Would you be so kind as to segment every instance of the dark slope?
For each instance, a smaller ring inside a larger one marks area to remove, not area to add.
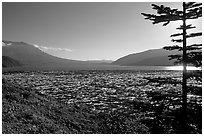
[[[169,60],[168,57],[168,55],[164,56],[161,56],[155,57],[144,59],[136,63],[132,63],[131,65],[136,66],[172,66],[173,64],[173,60]]]
[[[180,52],[176,51],[169,51],[162,49],[151,49],[153,50],[148,50],[143,52],[131,54],[118,59],[111,64],[119,65],[134,66],[163,66],[167,64],[168,65],[173,65],[173,62],[171,62],[168,59],[168,55],[173,54],[177,54]],[[169,62],[167,62],[168,60]]]
[[[22,66],[22,64],[18,61],[9,57],[5,56],[2,56],[2,66],[3,68],[10,67]]]
[[[77,61],[73,60],[59,58],[48,54],[42,51],[34,46],[33,45],[22,42],[16,42],[6,41],[2,41],[6,44],[8,45],[4,46],[3,46],[2,50],[2,54],[3,56],[7,56],[15,59],[21,62],[25,65],[34,66],[44,66],[51,65],[49,66],[56,65],[72,65],[80,63],[82,63],[81,61]]]

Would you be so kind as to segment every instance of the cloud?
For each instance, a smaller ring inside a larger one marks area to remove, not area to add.
[[[65,51],[72,52],[72,50],[67,48],[57,48],[51,47],[41,46],[34,44],[33,46],[42,50],[48,50],[61,51]]]
[[[2,42],[2,45],[3,47],[12,45],[12,43],[6,43]]]
[[[3,47],[6,46],[6,45],[3,41],[2,44]]]
[[[39,46],[35,44],[33,44],[34,47],[39,48]]]

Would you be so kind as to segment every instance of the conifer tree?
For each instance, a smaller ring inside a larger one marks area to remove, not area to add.
[[[187,34],[187,30],[195,28],[196,27],[191,25],[193,24],[186,24],[186,20],[195,19],[199,19],[197,18],[202,17],[202,3],[190,2],[183,2],[182,9],[183,7],[182,11],[177,9],[173,9],[169,7],[165,7],[164,5],[159,6],[154,4],[152,4],[153,9],[157,10],[157,14],[152,14],[140,13],[147,18],[144,18],[150,20],[151,20],[153,24],[163,23],[163,26],[165,26],[169,24],[169,23],[173,21],[177,21],[181,20],[183,24],[179,27],[177,29],[183,31],[180,33],[172,34],[171,37],[183,36],[179,39],[172,39],[172,42],[179,43],[183,43],[183,46],[176,45],[163,47],[165,48],[163,49],[170,50],[175,50],[182,51],[182,54],[170,55],[170,60],[175,58],[175,64],[181,63],[183,66],[182,90],[182,123],[181,121],[182,129],[182,133],[186,133],[187,127],[187,77],[188,79],[187,71],[186,66],[187,68],[187,64],[191,64],[197,67],[201,67],[202,65],[202,44],[198,44],[198,43],[190,45],[187,46],[187,39],[199,36],[202,36],[202,32],[192,33]],[[201,74],[199,74],[200,79],[201,78]]]

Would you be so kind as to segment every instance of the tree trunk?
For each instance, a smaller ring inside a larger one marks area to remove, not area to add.
[[[187,133],[187,129],[188,131],[187,126],[187,72],[186,68],[187,64],[186,62],[187,58],[186,51],[186,9],[185,2],[183,2],[183,74],[182,89],[182,123],[181,121],[182,128],[181,132],[183,133]]]

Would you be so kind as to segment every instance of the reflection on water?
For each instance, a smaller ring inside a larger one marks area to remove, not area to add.
[[[165,70],[177,70],[182,71],[183,70],[183,66],[170,66],[165,68],[167,69]],[[199,68],[191,66],[187,66],[187,70],[201,70],[201,68]]]

